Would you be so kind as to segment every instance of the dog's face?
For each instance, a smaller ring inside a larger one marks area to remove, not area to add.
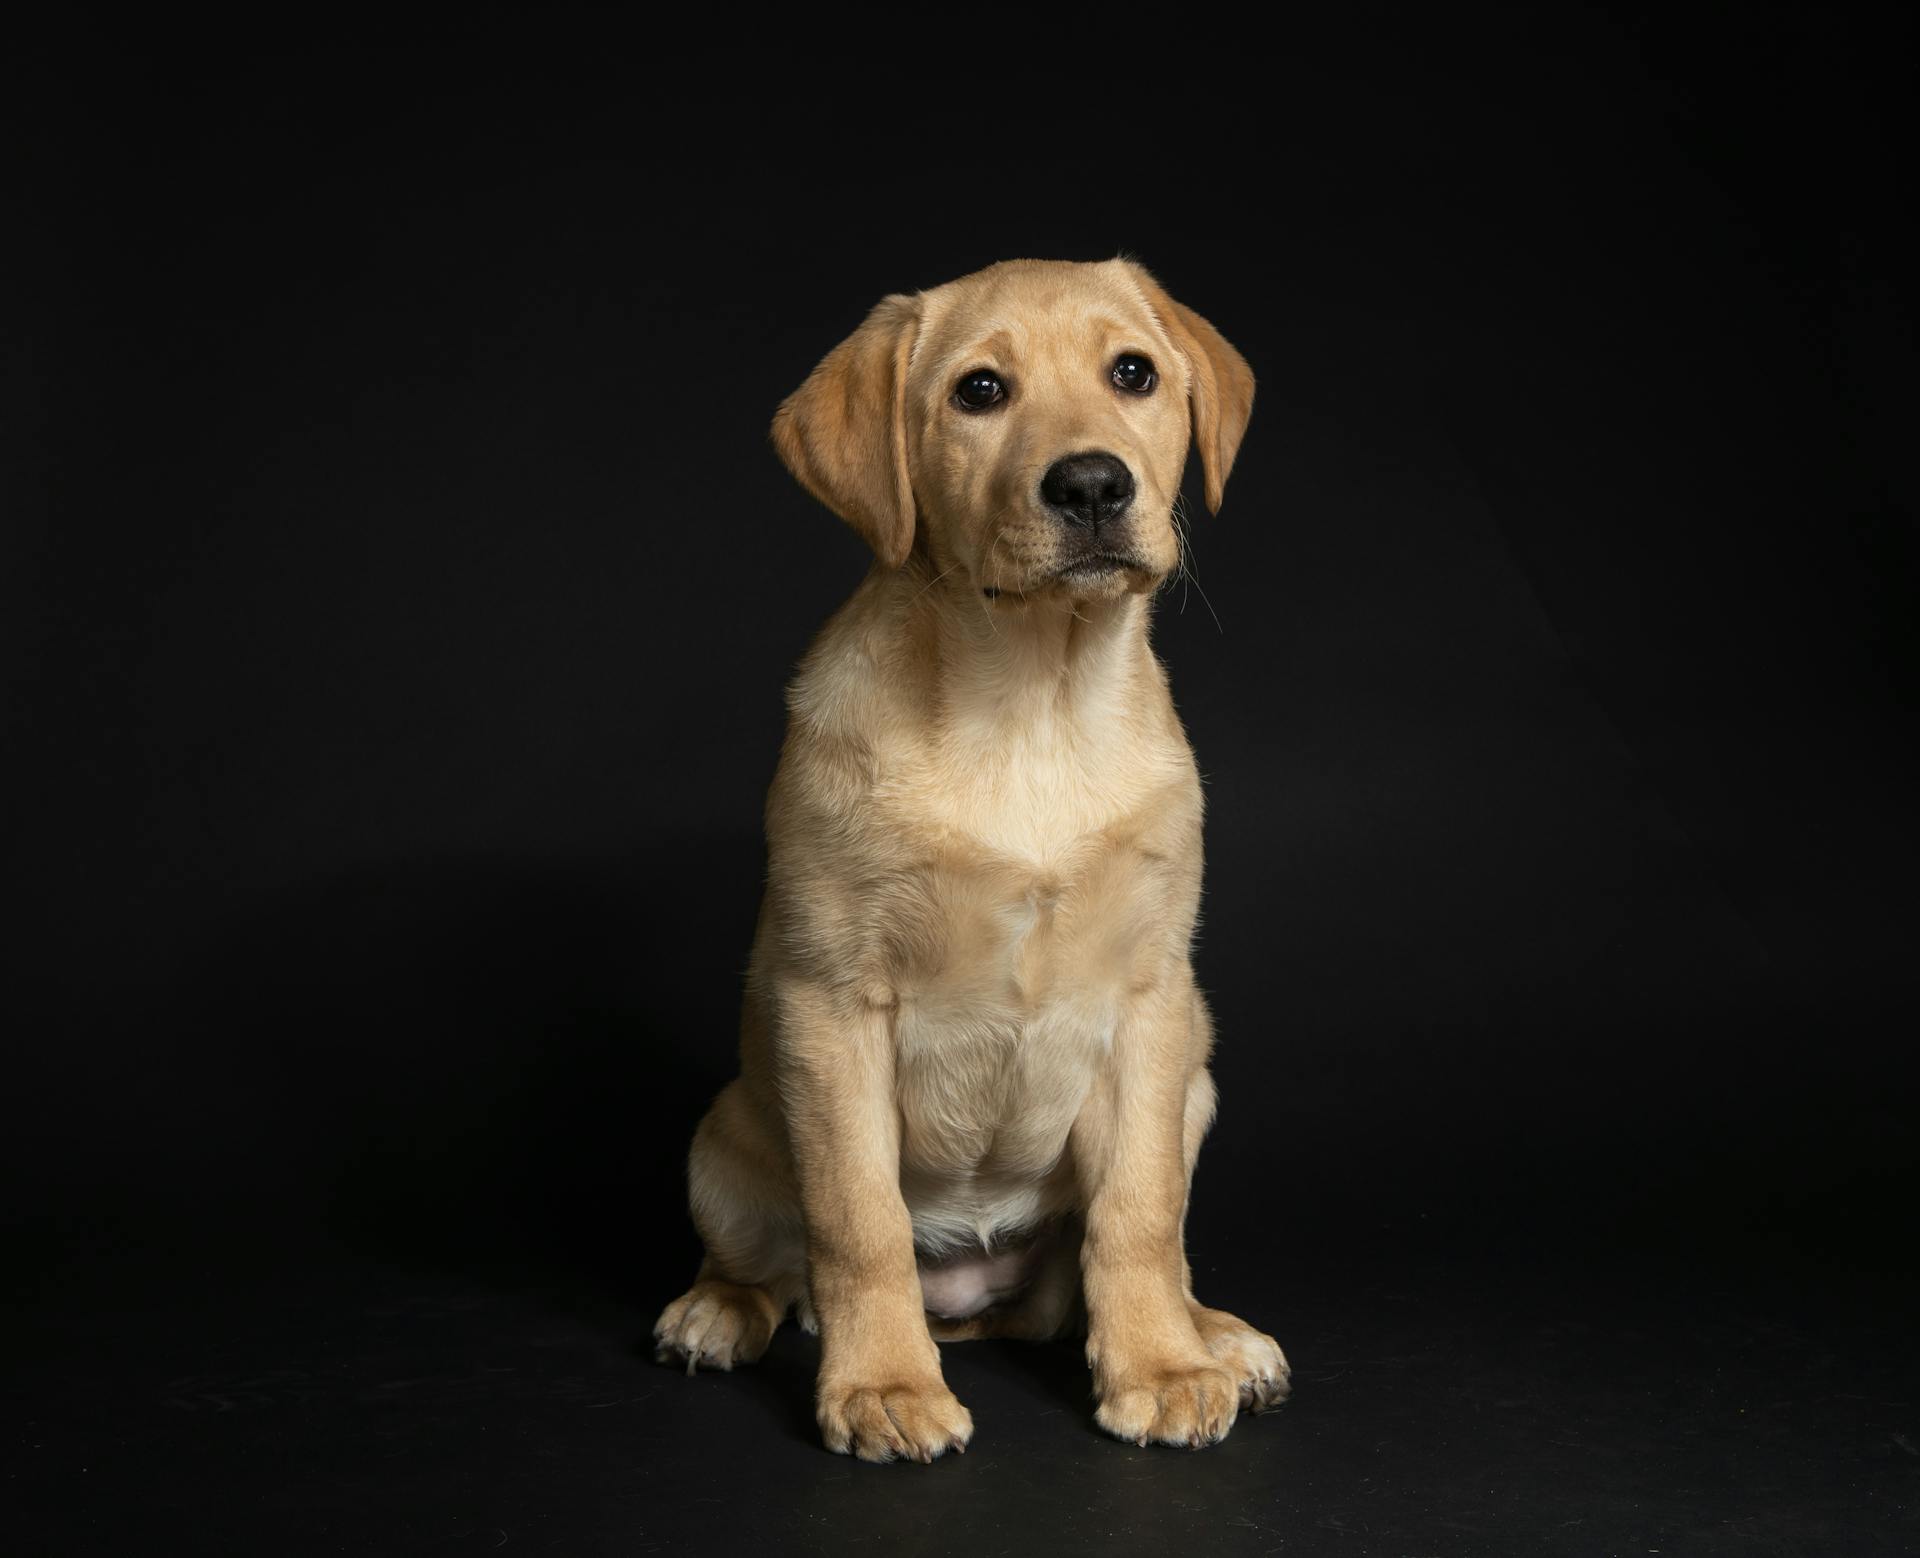
[[[1200,447],[1208,506],[1216,511],[1252,405],[1253,377],[1246,363],[1210,324],[1172,300],[1141,265],[1120,259],[1099,263],[1009,261],[916,296],[892,295],[782,405],[772,426],[776,449],[801,482],[863,534],[886,566],[898,566],[919,545],[941,577],[963,579],[988,599],[1095,599],[1151,589],[1176,566],[1180,551],[1172,516],[1190,439]]]

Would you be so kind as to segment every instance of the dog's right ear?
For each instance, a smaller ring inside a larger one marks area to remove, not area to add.
[[[1209,321],[1170,297],[1144,265],[1123,255],[1119,261],[1137,281],[1149,304],[1189,364],[1192,377],[1190,396],[1193,441],[1201,459],[1206,504],[1211,514],[1220,512],[1227,479],[1250,418],[1255,388],[1254,374],[1246,360]]]
[[[820,362],[800,388],[783,401],[772,420],[771,439],[782,461],[805,488],[864,537],[884,566],[896,569],[909,555],[917,518],[907,456],[905,401],[908,364],[920,321],[919,299],[894,293],[875,305],[859,328]]]

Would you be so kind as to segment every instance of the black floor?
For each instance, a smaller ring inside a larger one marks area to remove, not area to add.
[[[1920,1548],[1920,1416],[1910,1283],[1832,1271],[1626,1257],[1513,1266],[1438,1258],[1245,1259],[1226,1249],[1195,1250],[1202,1294],[1273,1329],[1295,1364],[1295,1399],[1204,1452],[1133,1448],[1098,1433],[1077,1348],[984,1343],[946,1347],[947,1376],[978,1425],[971,1452],[931,1465],[868,1466],[822,1450],[808,1408],[815,1343],[789,1327],[758,1367],[691,1379],[652,1362],[645,1336],[663,1292],[622,1291],[622,1281],[547,1270],[426,1269],[358,1254],[285,1260],[241,1277],[236,1251],[183,1261],[173,1276],[50,1273],[10,1331],[32,1351],[9,1387],[11,1551],[39,1553],[714,1552],[969,1554],[1181,1551],[1258,1554],[1881,1554]]]

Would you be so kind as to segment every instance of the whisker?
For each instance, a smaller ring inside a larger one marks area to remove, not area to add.
[[[909,601],[909,606],[917,602],[925,593],[959,568],[961,564],[957,561],[945,570],[928,581]]]
[[[1177,497],[1172,509],[1177,538],[1180,543],[1180,559],[1179,570],[1184,580],[1189,580],[1195,590],[1199,592],[1216,625],[1217,631],[1224,637],[1224,627],[1191,562],[1192,548],[1191,536],[1183,512],[1183,497]]]

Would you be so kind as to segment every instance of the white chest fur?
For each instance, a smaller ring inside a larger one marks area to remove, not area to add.
[[[819,649],[794,694],[794,710],[821,755],[816,793],[844,798],[832,832],[838,861],[854,853],[862,864],[834,897],[834,926],[858,925],[873,981],[893,1002],[902,1186],[923,1250],[954,1249],[1028,1227],[1072,1202],[1067,1141],[1141,982],[1176,949],[1183,956],[1197,897],[1199,781],[1145,638],[1145,604],[1135,599],[1094,619],[1035,610],[989,620],[977,611],[929,630],[938,651],[881,672],[854,620]],[[844,934],[836,928],[819,939],[820,963],[829,966]]]

